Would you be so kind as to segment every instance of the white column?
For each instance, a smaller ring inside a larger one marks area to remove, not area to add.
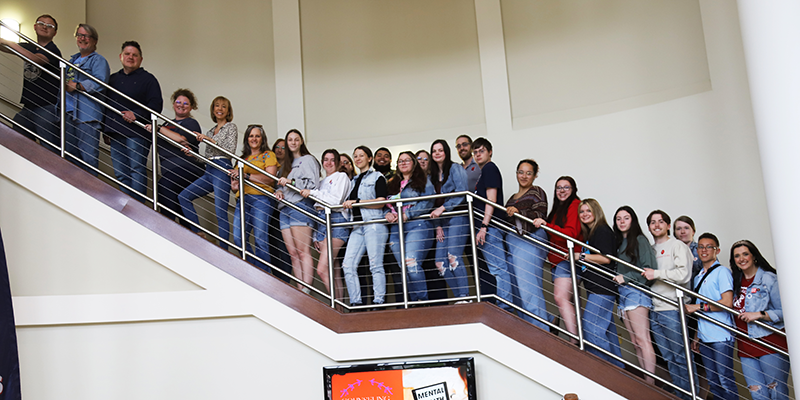
[[[282,137],[289,129],[296,128],[305,134],[301,41],[299,0],[272,0],[273,22],[274,50],[276,89],[276,111],[278,135]]]
[[[509,133],[512,129],[512,121],[509,89],[500,0],[475,0],[475,7],[482,81],[483,88],[485,116],[488,136],[495,136]]]
[[[794,361],[800,360],[800,292],[797,288],[797,283],[800,279],[797,248],[800,241],[800,214],[797,209],[800,201],[800,111],[800,21],[800,2],[793,0],[738,0],[739,15],[761,161],[771,227],[783,307],[790,352]],[[742,188],[742,195],[747,195],[748,189]]]

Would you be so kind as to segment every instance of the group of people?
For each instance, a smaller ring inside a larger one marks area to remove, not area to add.
[[[371,281],[373,306],[386,302],[386,248],[398,264],[405,265],[409,302],[428,301],[429,283],[423,264],[431,253],[435,270],[451,291],[455,301],[464,302],[470,293],[464,257],[473,234],[484,275],[477,277],[483,293],[494,293],[501,308],[512,310],[511,304],[527,311],[521,317],[545,330],[562,320],[567,331],[577,335],[578,319],[573,302],[573,277],[582,281],[588,296],[582,319],[586,339],[614,355],[622,354],[612,312],[616,304],[635,347],[640,367],[655,373],[656,357],[650,333],[667,365],[674,384],[688,391],[689,383],[675,285],[682,286],[741,313],[736,316],[698,298],[683,306],[688,314],[700,313],[785,350],[786,338],[754,323],[758,320],[778,330],[784,329],[776,273],[751,241],[737,241],[730,249],[730,269],[719,262],[720,244],[715,234],[703,233],[695,243],[694,221],[683,215],[672,224],[676,238],[670,237],[671,218],[662,210],[651,211],[645,220],[654,244],[644,235],[637,214],[629,205],[617,208],[610,225],[601,206],[595,199],[579,199],[576,181],[567,175],[556,179],[551,208],[545,190],[534,184],[540,168],[535,160],[519,160],[515,174],[519,190],[507,198],[503,193],[503,175],[492,161],[493,145],[486,139],[459,135],[454,147],[462,163],[452,162],[450,144],[439,138],[426,150],[399,153],[394,171],[390,150],[356,146],[351,157],[332,148],[322,153],[321,162],[309,152],[300,131],[292,129],[270,147],[266,132],[261,125],[249,125],[244,132],[241,158],[248,162],[239,170],[230,160],[239,140],[230,100],[219,95],[209,105],[213,126],[205,134],[190,112],[199,108],[195,95],[188,89],[177,89],[171,97],[175,118],[155,128],[174,144],[161,139],[157,145],[162,170],[157,189],[162,213],[204,236],[193,201],[212,192],[220,245],[225,248],[231,233],[228,212],[231,191],[237,196],[233,224],[233,243],[240,248],[253,235],[252,263],[269,272],[272,258],[286,253],[293,277],[309,286],[317,275],[330,292],[330,272],[345,285],[332,285],[338,299],[343,300],[345,287],[351,307],[368,307],[358,269],[365,252]],[[134,40],[121,44],[121,69],[111,75],[107,60],[96,52],[98,32],[88,24],[80,24],[75,33],[78,52],[68,60],[78,68],[68,68],[66,84],[66,149],[92,174],[97,169],[100,134],[109,135],[114,172],[123,191],[137,197],[147,191],[146,163],[151,143],[151,117],[140,104],[160,113],[164,104],[158,80],[142,68],[142,48]],[[700,318],[691,347],[700,353],[715,400],[738,397],[733,374],[734,341],[753,399],[788,398],[788,359],[779,353]],[[57,142],[59,82],[29,63],[22,98],[24,109],[13,118],[21,132],[34,131],[51,151]],[[12,50],[57,72],[55,57],[33,45],[1,41],[0,50]],[[60,52],[52,41],[59,26],[51,15],[41,15],[34,25],[39,45],[59,56]],[[557,316],[548,313],[543,287],[544,266],[550,265]],[[466,196],[462,192],[476,193],[474,231],[470,233]],[[334,226],[330,231],[314,217],[334,223],[357,222],[350,226]],[[105,109],[88,95],[101,97],[120,112]],[[579,262],[574,272],[564,251],[572,250]],[[199,143],[206,143],[203,164],[197,159]],[[126,95],[105,91],[95,78]],[[596,351],[599,356],[621,366],[616,359]],[[547,252],[540,242],[561,250]],[[568,237],[586,245],[568,245]],[[328,216],[323,203],[335,207]],[[331,235],[330,258],[326,235]]]

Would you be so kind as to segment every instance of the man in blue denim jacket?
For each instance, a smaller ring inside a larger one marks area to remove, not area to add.
[[[96,52],[98,34],[95,28],[87,24],[80,24],[76,31],[76,41],[79,51],[70,58],[69,62],[78,68],[71,67],[67,69],[65,87],[67,92],[66,99],[66,151],[84,162],[87,165],[78,164],[87,171],[96,176],[95,168],[99,166],[99,149],[100,129],[103,118],[103,111],[100,105],[87,95],[96,96],[104,92],[105,87],[91,79],[89,75],[107,84],[110,70],[107,60]]]

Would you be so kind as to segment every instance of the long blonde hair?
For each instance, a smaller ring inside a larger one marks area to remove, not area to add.
[[[581,206],[587,205],[591,211],[594,217],[593,221],[589,226],[581,222],[581,229],[584,240],[589,240],[595,232],[596,228],[603,225],[608,226],[603,210],[598,201],[592,198],[588,198],[581,201],[579,205],[579,211]]]

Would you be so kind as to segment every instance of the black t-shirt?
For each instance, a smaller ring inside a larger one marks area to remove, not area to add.
[[[588,292],[600,295],[606,295],[617,296],[617,288],[616,284],[611,278],[601,274],[588,267],[582,274],[584,281],[584,286]],[[588,244],[597,249],[603,254],[616,255],[615,234],[608,225],[602,225],[597,227],[592,237],[588,240]],[[613,274],[616,274],[616,265],[613,260],[610,264],[605,265],[597,264],[602,268]]]
[[[195,158],[186,156],[181,149],[169,143],[163,139],[159,139],[158,144],[159,148],[158,149],[159,154],[162,158],[181,159],[194,163],[198,162]],[[173,124],[169,123],[164,125],[164,127],[185,137],[189,143],[193,151],[197,152],[199,143],[197,140],[196,136],[188,134],[173,125]],[[186,118],[181,120],[173,120],[173,122],[193,132],[203,132],[198,122],[192,118]]]
[[[382,176],[377,179],[375,186],[375,198],[379,198],[381,197],[386,198],[388,195],[388,190],[386,178]],[[362,180],[365,174],[360,174],[356,179],[354,186],[351,191],[348,200],[358,200],[358,190],[360,186]],[[352,209],[353,215],[353,221],[362,221],[363,219],[360,212],[361,208],[359,207],[355,207]]]
[[[481,168],[481,176],[476,185],[475,193],[482,198],[486,198],[487,189],[492,188],[497,189],[497,197],[495,201],[496,204],[502,204],[504,198],[503,189],[502,177],[499,170],[495,164],[490,161]],[[503,220],[507,218],[506,212],[499,209],[495,208],[493,214],[493,218],[497,218]],[[486,203],[479,200],[475,202],[475,208],[481,211],[485,211]]]
[[[28,108],[36,108],[48,105],[56,104],[59,91],[58,79],[52,76],[35,65],[25,61],[24,70],[24,79],[21,103]],[[58,62],[56,58],[31,43],[20,43],[21,47],[35,54],[43,54],[47,57],[48,61],[47,69],[58,74]],[[53,41],[43,47],[61,57],[60,51]]]

